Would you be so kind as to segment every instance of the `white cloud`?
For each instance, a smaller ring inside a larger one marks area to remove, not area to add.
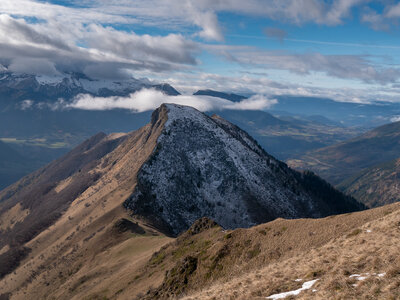
[[[198,47],[196,43],[186,39],[181,34],[170,34],[162,36],[139,35],[133,32],[123,32],[97,24],[89,24],[85,26],[81,23],[64,24],[54,20],[32,24],[22,19],[17,19],[8,15],[0,14],[0,58],[6,61],[11,71],[34,73],[54,74],[58,71],[75,71],[82,72],[86,70],[97,69],[103,70],[106,75],[112,73],[121,75],[126,70],[149,70],[155,72],[166,70],[173,70],[182,69],[197,64],[195,57]]]
[[[0,11],[11,15],[34,17],[46,20],[53,19],[67,26],[68,22],[86,24],[94,23],[123,24],[136,24],[174,28],[190,27],[194,25],[200,29],[196,34],[206,39],[222,40],[223,36],[218,19],[218,13],[231,12],[239,15],[260,17],[300,25],[306,23],[314,23],[322,25],[337,25],[342,23],[344,19],[348,17],[352,8],[367,2],[366,0],[337,0],[331,1],[309,0],[269,0],[267,4],[265,0],[200,0],[137,0],[133,1],[129,0],[112,1],[106,0],[92,0],[70,1],[77,4],[81,8],[73,8],[49,3],[30,0],[1,0]]]
[[[137,112],[141,112],[155,109],[164,103],[172,103],[191,106],[201,111],[221,110],[225,109],[240,110],[260,110],[268,108],[277,103],[276,99],[268,99],[261,95],[257,95],[239,102],[235,102],[215,97],[186,95],[172,96],[166,95],[159,91],[152,89],[143,89],[134,93],[133,93],[127,97],[119,97],[115,96],[111,97],[96,97],[86,94],[79,95],[69,104],[65,105],[66,108],[70,108],[88,110],[100,110],[125,109]]]

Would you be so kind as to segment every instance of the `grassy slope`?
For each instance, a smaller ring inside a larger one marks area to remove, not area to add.
[[[162,286],[151,291],[145,299],[164,299],[179,295],[187,299],[263,299],[272,294],[293,290],[300,288],[303,282],[313,279],[319,279],[315,286],[316,292],[308,291],[300,295],[300,299],[386,299],[397,299],[400,295],[400,261],[398,255],[398,250],[400,223],[400,203],[362,212],[329,217],[322,219],[278,220],[248,229],[240,229],[226,232],[215,226],[196,235],[185,234],[155,254],[148,264],[146,271],[141,277],[152,276],[156,273],[168,271]],[[358,281],[349,275],[367,273],[372,274],[364,281]],[[382,277],[373,276],[373,273],[387,273]],[[301,277],[301,282],[294,281]]]
[[[0,259],[5,258],[12,249],[23,247],[30,249],[29,255],[21,260],[19,266],[11,273],[4,269],[4,263],[0,264],[0,270],[9,273],[0,282],[0,294],[12,293],[12,299],[26,299],[28,294],[33,299],[53,298],[58,299],[81,299],[91,294],[118,293],[134,277],[135,269],[124,272],[128,266],[143,263],[152,252],[169,239],[138,220],[132,220],[122,206],[123,202],[131,195],[136,184],[136,173],[153,150],[165,119],[160,118],[158,124],[150,124],[126,136],[115,135],[109,136],[99,135],[92,147],[89,141],[83,144],[61,160],[26,177],[18,183],[0,193],[0,226]],[[143,229],[133,235],[128,232],[115,234],[114,225],[124,218],[137,223]],[[97,177],[89,186],[71,195],[69,189],[75,191],[77,182],[86,185],[85,177],[94,175]],[[136,243],[141,246],[133,260],[130,250]],[[10,213],[23,212],[24,218],[9,218]],[[111,153],[108,144],[117,141],[117,147]],[[99,282],[106,281],[107,291]],[[32,197],[32,193],[39,196]],[[57,206],[54,212],[53,205]],[[104,157],[103,150],[107,153]]]

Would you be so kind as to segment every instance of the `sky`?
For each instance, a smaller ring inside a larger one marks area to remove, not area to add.
[[[327,97],[338,101],[359,102],[384,101],[400,101],[400,1],[388,0],[163,0],[55,0],[48,1],[29,0],[0,0],[0,70],[56,76],[66,72],[84,72],[88,77],[120,80],[134,77],[169,83],[184,94],[190,94],[198,89],[209,89],[246,94],[262,94],[272,98],[277,95],[293,95]]]

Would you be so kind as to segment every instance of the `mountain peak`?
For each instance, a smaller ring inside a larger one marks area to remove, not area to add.
[[[225,228],[247,227],[279,217],[291,218],[300,217],[316,217],[363,208],[356,202],[340,194],[335,194],[332,202],[325,200],[321,192],[309,189],[307,178],[289,168],[268,154],[245,132],[236,126],[219,117],[212,118],[191,107],[174,104],[162,104],[152,115],[152,127],[162,128],[153,152],[141,168],[137,175],[137,184],[135,190],[129,199],[125,201],[125,206],[136,214],[146,217],[172,235],[176,235],[185,230],[196,220],[205,216],[212,219]],[[328,193],[333,194],[329,186],[313,178],[315,184]],[[335,202],[344,203],[344,206],[335,206]]]

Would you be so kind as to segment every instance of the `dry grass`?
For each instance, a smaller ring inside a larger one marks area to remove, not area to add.
[[[11,230],[15,225],[17,223],[21,222],[29,215],[30,211],[29,209],[23,209],[20,203],[18,203],[15,205],[7,211],[0,216],[0,231],[2,231]]]
[[[182,299],[263,299],[270,295],[297,289],[301,287],[302,282],[313,279],[319,279],[312,289],[303,292],[295,299],[400,299],[400,259],[398,254],[400,239],[400,229],[398,225],[400,218],[400,206],[397,204],[386,208],[393,213],[375,210],[343,216],[334,217],[341,223],[346,222],[346,218],[353,219],[348,224],[365,223],[353,230],[348,230],[322,244],[315,243],[306,250],[300,244],[299,250],[292,253],[286,252],[279,258],[244,272],[240,261],[237,265],[239,276],[231,275],[222,277],[215,283],[197,292],[191,292]],[[365,274],[369,273],[364,281],[359,281],[349,275],[355,274]],[[319,223],[320,227],[324,228],[326,219],[322,219]],[[284,244],[278,248],[284,250]],[[298,223],[300,231],[303,227]],[[381,277],[376,275],[386,273]],[[301,278],[303,281],[294,281]],[[292,229],[288,227],[288,233]]]
[[[156,124],[150,124],[139,130],[125,136],[123,141],[115,139],[122,135],[105,137],[99,150],[84,144],[73,151],[72,155],[59,162],[71,164],[70,159],[83,157],[88,161],[83,168],[77,167],[68,171],[57,165],[55,170],[52,164],[36,174],[31,175],[4,192],[0,196],[8,198],[0,204],[0,217],[5,215],[14,202],[18,202],[19,195],[28,195],[32,187],[28,184],[45,179],[55,172],[60,179],[46,191],[52,197],[38,199],[35,204],[35,197],[29,200],[33,209],[25,219],[17,222],[19,229],[23,229],[24,236],[31,238],[21,246],[31,249],[29,254],[14,271],[3,278],[0,282],[0,295],[11,293],[11,299],[75,299],[113,297],[130,298],[132,288],[135,292],[148,289],[150,283],[141,287],[135,287],[135,282],[131,282],[140,268],[151,256],[153,252],[170,240],[141,221],[132,219],[121,205],[131,195],[135,187],[137,171],[152,152],[166,119],[161,117]],[[39,221],[48,215],[38,212],[48,205],[48,207],[60,200],[65,208],[52,225],[44,227],[32,236],[29,230],[29,221],[35,214],[35,221]],[[78,182],[83,175],[88,177],[97,176],[97,180],[74,197],[57,198]],[[117,232],[113,226],[122,218],[137,223],[137,228],[141,228],[137,233],[130,231]],[[114,150],[103,156],[104,147],[114,141],[120,143]],[[90,161],[87,155],[95,157],[102,156],[99,160]],[[10,231],[0,237],[13,236],[17,233]],[[82,162],[72,162],[72,166],[79,166]],[[162,275],[158,281],[154,278],[156,283],[162,283]],[[68,177],[63,176],[70,172]]]

